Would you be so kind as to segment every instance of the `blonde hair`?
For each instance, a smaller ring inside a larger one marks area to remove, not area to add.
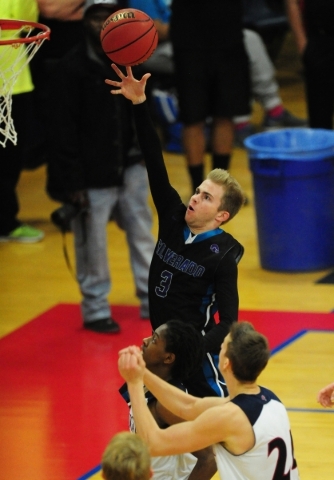
[[[120,432],[114,436],[107,446],[102,457],[102,472],[106,480],[148,480],[151,476],[151,461],[148,447],[141,437],[136,434],[128,432]]]
[[[219,210],[225,210],[230,213],[228,221],[232,219],[239,211],[242,206],[245,202],[245,196],[239,183],[235,178],[231,176],[227,170],[217,168],[209,172],[206,178],[223,187],[224,192],[222,196],[221,203]]]

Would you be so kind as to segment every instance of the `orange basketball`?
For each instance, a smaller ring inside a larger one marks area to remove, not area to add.
[[[110,15],[103,25],[101,30],[100,37],[103,50],[106,54],[114,63],[125,66],[131,66],[140,64],[149,58],[156,48],[158,41],[158,34],[153,21],[147,14],[139,10],[130,8],[117,11]]]

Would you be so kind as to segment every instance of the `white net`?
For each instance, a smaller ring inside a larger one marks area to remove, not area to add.
[[[23,22],[15,21],[15,25],[19,28],[9,29],[6,25],[6,29],[0,25],[0,144],[5,148],[7,140],[11,141],[15,146],[17,143],[17,135],[11,114],[12,110],[12,94],[15,82],[24,68],[30,61],[49,35],[45,35],[46,30],[41,30],[36,33],[36,24],[26,24]],[[34,34],[33,41],[31,35],[34,30]],[[12,43],[6,43],[12,41]]]

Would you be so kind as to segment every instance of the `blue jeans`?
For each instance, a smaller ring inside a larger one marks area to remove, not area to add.
[[[136,287],[136,294],[141,303],[140,312],[141,317],[149,318],[148,293],[148,274],[155,243],[151,232],[152,222],[152,215],[148,202],[148,184],[146,168],[142,165],[136,164],[127,168],[125,172],[124,185],[120,187],[113,187],[101,189],[88,189],[88,195],[90,204],[89,211],[85,214],[81,214],[72,220],[71,226],[74,234],[74,241],[76,260],[76,274],[82,296],[81,308],[84,322],[90,322],[110,317],[111,313],[108,297],[112,286],[107,254],[107,237],[106,228],[111,215],[125,232],[130,251],[130,260]]]

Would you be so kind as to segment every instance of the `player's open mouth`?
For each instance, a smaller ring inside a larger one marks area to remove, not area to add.
[[[188,210],[194,211],[193,207],[190,205],[188,206]]]

